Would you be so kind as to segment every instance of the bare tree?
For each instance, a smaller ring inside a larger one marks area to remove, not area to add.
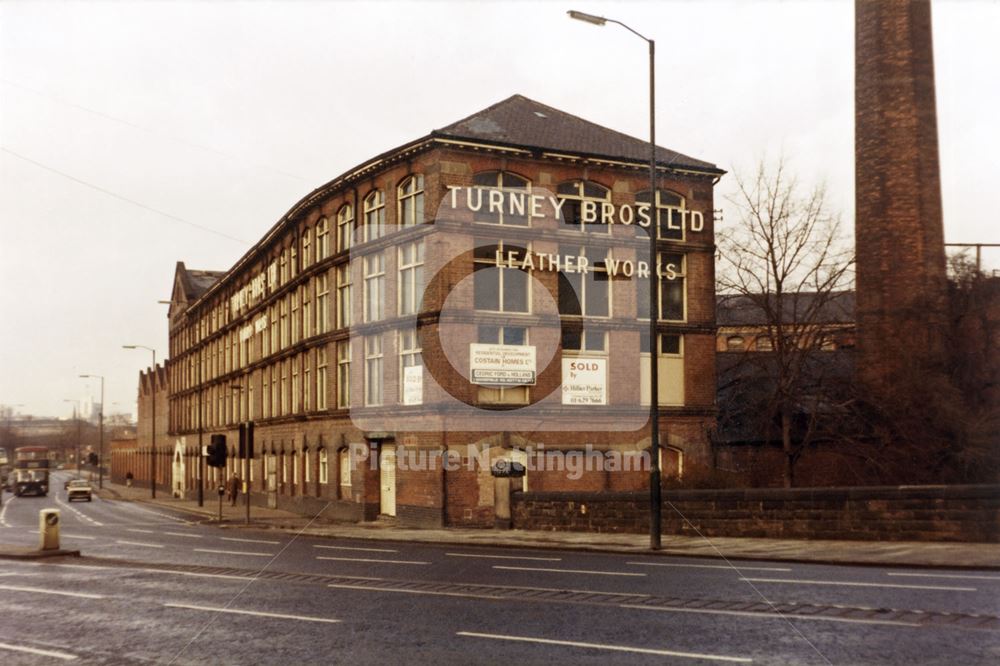
[[[821,416],[835,409],[827,392],[829,367],[819,350],[828,345],[832,321],[850,321],[853,298],[849,290],[853,277],[853,245],[841,235],[839,215],[828,211],[824,186],[803,188],[791,174],[784,158],[772,165],[762,161],[749,179],[736,173],[737,193],[728,199],[737,212],[736,221],[719,232],[717,284],[721,307],[733,307],[755,337],[739,360],[740,366],[731,377],[738,382],[754,382],[755,405],[744,405],[754,412],[765,441],[780,440],[784,456],[783,479],[786,488],[794,485],[795,462],[816,437]]]

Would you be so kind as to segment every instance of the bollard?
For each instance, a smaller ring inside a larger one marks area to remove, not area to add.
[[[42,509],[39,514],[39,520],[40,550],[58,550],[60,547],[60,533],[59,535],[60,511],[57,509]]]

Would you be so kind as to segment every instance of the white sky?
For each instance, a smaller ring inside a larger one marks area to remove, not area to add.
[[[194,269],[227,269],[304,194],[364,160],[517,93],[641,138],[648,132],[646,44],[618,26],[598,27],[567,19],[565,10],[576,9],[617,18],[657,41],[657,143],[729,169],[750,169],[760,157],[786,153],[804,182],[827,181],[832,202],[850,224],[853,217],[853,2],[725,2],[593,3],[562,2],[430,3],[186,3],[0,2],[0,405],[19,405],[17,412],[66,416],[73,408],[63,400],[98,396],[99,381],[79,379],[79,374],[105,374],[107,412],[134,410],[138,371],[151,363],[149,352],[122,350],[123,343],[156,347],[158,361],[167,355],[166,305],[177,260]],[[1000,208],[1000,143],[995,114],[1000,105],[1000,1],[934,2],[934,32],[946,241],[1000,242],[994,212]],[[716,191],[720,207],[733,179],[726,176]],[[1000,252],[985,255],[991,268],[1000,268]]]

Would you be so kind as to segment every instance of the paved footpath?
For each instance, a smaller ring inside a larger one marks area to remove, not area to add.
[[[865,565],[946,567],[953,568],[1000,569],[1000,544],[982,543],[807,540],[663,535],[661,555]],[[326,520],[320,515],[312,518],[285,511],[252,506],[250,527],[274,529],[306,535],[375,540],[511,547],[526,547],[603,552],[650,553],[647,535],[449,528],[445,529],[420,529],[400,527],[390,523],[346,524]],[[206,493],[203,507],[199,507],[196,501],[160,495],[153,501],[148,489],[131,488],[105,482],[101,497],[151,503],[201,516],[207,522],[218,520],[219,505],[217,495]],[[246,508],[241,495],[239,505],[234,507],[223,501],[221,528],[245,528]]]

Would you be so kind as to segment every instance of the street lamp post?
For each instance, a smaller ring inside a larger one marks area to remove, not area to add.
[[[101,392],[99,418],[99,458],[98,462],[99,472],[99,489],[103,489],[104,450],[104,401],[105,397],[104,388],[104,376],[82,374],[79,378],[96,378],[101,380]]]
[[[80,423],[78,417],[78,400],[64,399],[63,402],[73,403],[73,420],[76,427],[77,433],[75,450],[76,474],[77,479],[81,479],[80,456],[81,432]]]
[[[659,446],[658,364],[659,348],[657,321],[659,313],[658,290],[659,275],[657,241],[659,222],[657,212],[655,122],[655,42],[620,21],[572,10],[567,13],[571,18],[600,26],[613,23],[623,27],[648,43],[649,53],[649,114],[650,132],[649,147],[650,215],[649,253],[650,279],[649,289],[650,383],[650,419],[651,441],[650,491],[650,548],[657,551],[661,546],[661,496]]]
[[[142,345],[123,345],[123,349],[144,349],[150,351],[152,355],[152,378],[151,421],[151,461],[150,468],[151,498],[156,499],[156,354],[155,349]]]

